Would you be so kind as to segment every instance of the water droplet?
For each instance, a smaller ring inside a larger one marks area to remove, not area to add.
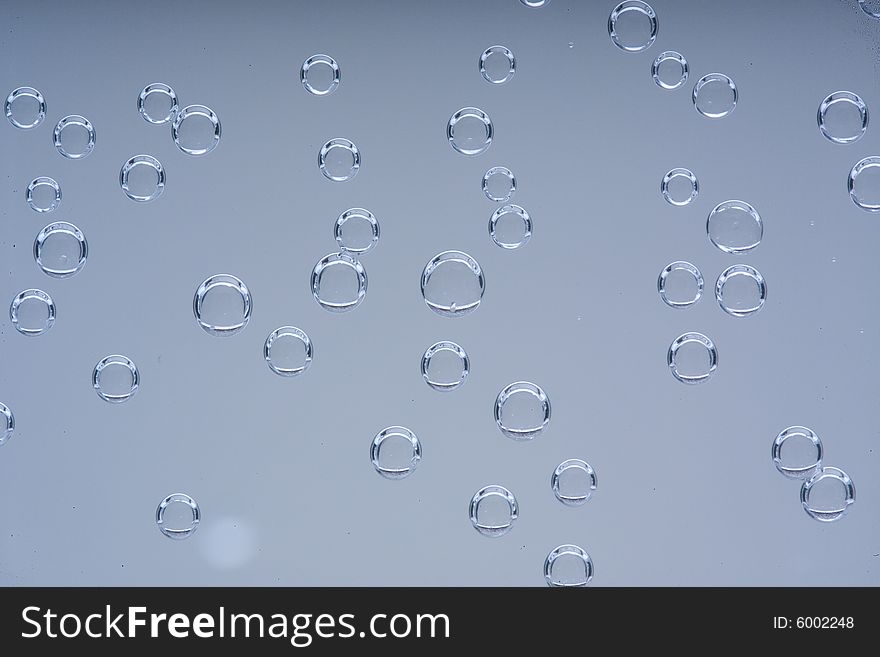
[[[832,522],[840,519],[848,512],[849,508],[855,501],[855,490],[853,482],[844,471],[835,467],[824,466],[803,483],[800,495],[802,505],[807,514],[814,519],[823,522]]]
[[[848,144],[859,140],[866,132],[869,121],[869,115],[867,106],[857,94],[847,91],[838,91],[829,95],[823,100],[818,109],[817,118],[818,125],[823,136],[836,144]]]
[[[252,298],[249,289],[239,278],[228,274],[216,274],[206,279],[198,288],[194,296],[193,305],[194,314],[199,324],[208,334],[222,337],[235,335],[246,327],[250,319],[252,308]]]
[[[763,236],[763,222],[758,212],[748,203],[738,200],[728,200],[717,205],[710,213],[707,219],[707,233],[711,242],[723,252],[733,254],[739,254],[752,250],[760,244]]]
[[[551,551],[545,559],[544,568],[544,576],[548,586],[553,587],[586,587],[593,577],[594,569],[592,561],[588,554],[581,548],[575,545],[561,545]]]
[[[763,307],[767,294],[767,287],[764,277],[753,267],[741,263],[727,268],[720,275],[716,283],[715,292],[716,299],[723,310],[730,315],[737,317],[743,317],[751,315],[757,312]]]
[[[880,212],[880,156],[871,156],[862,159],[854,165],[848,176],[847,185],[850,197],[857,206],[866,211],[874,213]]]
[[[689,66],[685,57],[676,51],[665,51],[658,56],[652,63],[651,72],[654,82],[660,87],[667,90],[674,90],[683,86],[688,79],[689,71]]]
[[[379,474],[388,479],[395,480],[407,477],[415,470],[421,459],[422,450],[420,441],[412,431],[402,426],[392,426],[384,429],[377,434],[371,444],[370,455],[374,467]]]
[[[880,19],[880,0],[859,0],[859,5],[864,12],[869,16],[876,19]]]
[[[378,221],[370,211],[362,208],[351,208],[342,213],[338,218],[334,227],[334,237],[341,251],[361,255],[370,251],[377,245],[380,235],[380,229]]]
[[[535,8],[547,6],[550,2],[550,0],[521,0],[522,4],[526,6]]]
[[[139,94],[137,104],[139,114],[148,122],[152,124],[162,124],[166,123],[174,118],[179,108],[178,99],[176,93],[169,85],[162,83],[153,83],[146,86]]]
[[[284,326],[271,331],[264,344],[263,354],[269,368],[276,374],[287,377],[291,377],[301,374],[307,370],[311,364],[313,353],[312,343],[308,335],[299,328],[291,326]]]
[[[44,291],[37,289],[28,289],[19,293],[12,301],[9,312],[11,324],[20,333],[27,336],[36,336],[45,333],[55,324],[56,308],[52,298]]]
[[[734,110],[738,101],[738,90],[733,80],[726,75],[719,73],[711,73],[700,78],[693,88],[692,99],[695,108],[703,116],[714,119],[726,117]]]
[[[809,478],[820,468],[823,455],[823,447],[819,436],[809,428],[798,426],[791,426],[779,433],[772,444],[772,456],[774,464],[779,472],[789,478],[802,479]]]
[[[592,467],[582,459],[568,459],[559,464],[554,471],[551,480],[551,487],[557,499],[568,506],[579,506],[587,502],[597,487],[597,477]]]
[[[124,355],[109,355],[98,362],[95,367],[92,376],[93,387],[100,398],[110,403],[121,403],[129,400],[138,390],[140,377],[139,372],[133,361]]]
[[[463,384],[468,376],[470,368],[470,360],[464,349],[454,342],[448,341],[441,341],[433,344],[425,352],[421,361],[421,372],[424,379],[429,386],[435,390],[443,392],[455,390]]]
[[[0,446],[4,445],[13,435],[15,427],[15,420],[12,412],[4,403],[0,402],[0,418],[2,418],[3,426],[4,427],[0,432]]]
[[[309,93],[318,96],[328,95],[336,90],[341,80],[341,73],[338,64],[332,57],[322,54],[317,54],[306,59],[301,68],[300,79],[303,86]]]
[[[194,104],[185,107],[177,112],[171,127],[172,137],[175,143],[183,153],[195,156],[207,154],[214,150],[220,142],[222,130],[219,119],[213,110],[205,106]]]
[[[674,168],[666,173],[661,182],[661,193],[664,199],[669,203],[675,206],[683,206],[687,205],[697,198],[699,191],[699,183],[697,177],[689,169],[683,168]]]
[[[529,213],[519,205],[509,204],[497,209],[492,215],[489,222],[489,233],[496,245],[505,249],[517,249],[527,244],[531,237],[532,231],[532,222]]]
[[[53,132],[54,145],[60,154],[68,159],[81,159],[87,157],[94,148],[96,140],[96,131],[89,120],[79,115],[70,115],[61,119],[56,125]]]
[[[608,32],[614,45],[627,52],[640,52],[649,48],[655,41],[658,29],[658,20],[655,12],[649,4],[640,0],[628,0],[617,5],[612,11],[608,20]]]
[[[518,504],[516,498],[507,488],[497,485],[488,485],[477,491],[472,498],[469,507],[469,514],[472,525],[482,535],[493,538],[502,536],[509,532],[518,516]]]
[[[141,154],[128,159],[121,168],[119,178],[121,189],[130,199],[140,202],[149,202],[162,195],[165,185],[165,172],[160,162],[152,156]]]
[[[37,177],[28,186],[26,190],[26,200],[31,209],[37,212],[42,213],[50,212],[56,209],[60,203],[62,198],[62,193],[59,184],[53,179],[49,177]]]
[[[333,312],[346,312],[354,309],[364,300],[367,290],[367,274],[362,264],[349,254],[344,252],[327,254],[314,267],[311,276],[311,287],[312,293],[317,302],[326,310]]]
[[[677,261],[669,264],[662,270],[658,278],[657,285],[658,292],[664,303],[675,308],[683,308],[694,304],[701,298],[704,286],[704,280],[702,274],[696,266],[686,261]]]
[[[33,251],[35,260],[45,274],[55,278],[65,278],[75,275],[85,266],[88,255],[88,244],[82,231],[73,224],[66,222],[54,222],[44,227],[38,234],[35,240]]]
[[[504,46],[499,45],[495,45],[488,48],[481,54],[479,62],[480,71],[483,78],[488,82],[492,84],[502,84],[511,80],[515,73],[516,69],[516,60],[511,50]]]
[[[452,115],[447,125],[447,138],[453,149],[459,153],[468,156],[478,155],[486,151],[492,143],[494,132],[494,128],[490,118],[481,108],[467,107],[459,110]]]
[[[319,151],[319,168],[325,177],[334,182],[342,182],[350,180],[357,175],[361,162],[360,152],[353,142],[344,138],[334,138],[325,143]]]
[[[463,316],[473,311],[480,305],[485,289],[485,279],[482,269],[475,259],[465,253],[453,250],[440,253],[432,258],[426,265],[423,271],[420,284],[422,295],[429,308],[444,316],[457,317]]]
[[[46,101],[39,91],[31,87],[19,87],[10,92],[5,101],[5,114],[10,123],[18,129],[31,129],[36,127],[44,120],[46,113]]]
[[[503,388],[496,398],[494,409],[494,417],[497,425],[504,435],[515,440],[531,440],[538,436],[547,426],[551,417],[551,408],[549,399],[541,387],[531,382],[519,381],[510,384]]]
[[[489,200],[496,202],[507,202],[512,197],[516,190],[516,180],[514,175],[508,168],[501,166],[496,166],[487,170],[482,179],[482,188],[484,193]]]
[[[200,522],[200,508],[194,499],[188,495],[181,493],[174,493],[163,499],[157,507],[156,516],[156,522],[162,534],[171,539],[180,540],[188,538],[197,530]]]
[[[571,42],[568,42],[568,47],[571,49],[575,46],[574,42],[569,41]]]
[[[695,332],[688,332],[675,339],[668,350],[667,363],[674,377],[681,382],[687,384],[695,384],[707,381],[716,369],[718,360],[717,350],[713,342],[703,334]]]

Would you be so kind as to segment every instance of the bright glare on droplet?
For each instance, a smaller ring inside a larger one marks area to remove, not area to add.
[[[679,381],[686,384],[696,384],[701,383],[709,379],[716,369],[718,360],[717,350],[713,342],[706,336],[700,333],[690,332],[680,336],[673,341],[668,351],[667,358],[667,363],[673,376]]]
[[[0,426],[0,446],[4,445],[14,434],[15,425],[15,421],[13,413],[4,403],[0,402],[0,422],[3,422]]]
[[[448,341],[442,341],[433,344],[425,352],[421,361],[421,372],[424,379],[431,388],[443,392],[454,390],[461,386],[468,376],[470,369],[470,360],[464,349],[454,342]]]
[[[487,150],[492,142],[494,134],[494,128],[491,120],[487,113],[476,107],[467,107],[459,110],[452,115],[448,122],[446,132],[448,140],[454,150],[464,155],[471,156],[479,155]]]
[[[497,485],[488,485],[477,491],[472,498],[469,507],[469,515],[472,525],[480,534],[490,537],[499,537],[509,532],[518,516],[518,504],[516,498],[507,488]]]
[[[593,563],[588,554],[581,548],[575,545],[561,545],[551,551],[545,559],[544,568],[544,575],[547,585],[551,587],[586,587],[590,582],[594,573]]]
[[[367,290],[367,274],[362,264],[348,253],[329,253],[317,263],[313,269],[310,283],[313,296],[323,309],[333,312],[346,312],[354,309],[364,300]]]
[[[38,177],[29,184],[26,190],[26,199],[27,203],[31,209],[37,212],[42,213],[50,212],[56,209],[60,203],[62,198],[62,193],[59,184],[53,179],[49,177]]]
[[[507,202],[512,197],[516,190],[516,179],[514,175],[508,168],[501,166],[496,166],[487,170],[482,179],[482,188],[484,193],[489,200],[496,202]]]
[[[716,299],[721,308],[727,313],[736,317],[743,317],[751,315],[759,311],[764,305],[767,294],[767,286],[764,278],[759,271],[749,265],[739,264],[727,268],[720,275],[716,283],[715,292]]]
[[[263,354],[269,368],[275,373],[281,376],[291,377],[301,374],[307,370],[311,364],[313,353],[312,343],[308,335],[299,328],[291,326],[285,326],[274,330],[267,338],[264,344]]]
[[[227,274],[217,274],[208,278],[198,287],[193,300],[194,315],[202,329],[211,335],[224,337],[234,335],[244,329],[250,320],[252,305],[251,293],[245,284],[237,277]]]
[[[88,243],[81,230],[74,225],[67,222],[54,222],[44,227],[38,234],[35,240],[33,249],[34,259],[44,273],[55,278],[65,278],[75,275],[85,266],[88,255]]]
[[[651,68],[652,77],[655,83],[660,87],[667,90],[674,90],[683,86],[688,79],[689,71],[689,66],[685,57],[676,51],[665,51],[658,56],[653,62]]]
[[[156,523],[162,534],[171,539],[180,540],[190,537],[198,528],[201,517],[199,506],[193,498],[183,493],[174,493],[163,499],[158,506],[156,512]]]
[[[193,104],[185,107],[177,112],[172,123],[171,129],[174,142],[183,153],[195,156],[207,154],[216,148],[221,138],[222,131],[219,119],[213,110],[205,106]]]
[[[341,80],[341,73],[338,64],[332,57],[322,54],[317,54],[306,59],[301,68],[300,79],[303,86],[309,93],[318,96],[328,95],[337,89]]]
[[[699,191],[699,183],[697,177],[689,169],[683,168],[674,168],[666,173],[661,182],[661,193],[664,199],[669,203],[675,206],[683,206],[687,205],[697,198]]]
[[[127,401],[138,391],[140,378],[139,372],[133,361],[124,355],[110,355],[100,360],[96,365],[93,371],[92,378],[93,387],[100,398],[110,403],[119,403]]]
[[[56,308],[51,297],[44,291],[37,289],[27,289],[16,295],[11,304],[9,314],[12,325],[20,333],[27,336],[37,336],[46,333],[55,324]]]
[[[490,235],[497,246],[508,250],[520,248],[529,242],[532,234],[532,223],[529,213],[519,205],[510,204],[503,206],[495,211],[490,218],[488,227]]]
[[[157,159],[149,155],[137,155],[127,160],[123,165],[120,171],[119,180],[121,189],[130,199],[140,202],[146,202],[151,201],[161,196],[164,190],[166,177],[164,169]]]
[[[822,135],[832,142],[839,144],[848,144],[857,141],[866,133],[869,121],[869,115],[867,106],[857,94],[847,91],[837,91],[827,96],[820,104],[817,115],[817,121]]]
[[[854,165],[848,176],[847,186],[850,197],[857,206],[866,211],[874,213],[880,212],[880,156],[871,156],[862,159]]]
[[[70,115],[61,119],[56,125],[53,132],[53,139],[55,147],[61,155],[68,159],[81,159],[86,157],[93,151],[96,141],[96,131],[89,120],[79,115]]]
[[[452,317],[459,317],[470,313],[480,305],[485,289],[485,279],[482,269],[475,259],[465,253],[458,251],[445,251],[435,256],[428,262],[423,271],[420,284],[422,295],[429,308],[442,315]]]
[[[735,108],[738,101],[738,90],[732,79],[726,75],[719,73],[711,73],[700,78],[695,85],[692,94],[692,101],[695,108],[701,115],[712,119],[722,118],[730,114]]]
[[[597,477],[592,467],[586,462],[580,459],[568,459],[559,464],[555,469],[551,478],[551,487],[557,499],[568,506],[579,506],[588,501],[597,487]]]
[[[407,428],[400,426],[392,426],[384,429],[377,434],[371,444],[370,453],[371,462],[378,473],[388,479],[397,480],[409,476],[416,468],[421,460],[422,452],[421,443],[415,434]]]
[[[502,84],[509,81],[514,76],[516,69],[516,61],[512,51],[508,48],[501,45],[496,45],[488,48],[480,55],[479,66],[482,77],[488,82],[492,84]]]
[[[707,233],[711,242],[722,251],[732,254],[740,254],[756,248],[761,242],[763,235],[763,221],[756,209],[748,203],[738,200],[728,200],[717,205],[707,217]]]
[[[811,477],[821,466],[823,454],[823,448],[822,443],[818,435],[810,429],[802,426],[792,426],[785,429],[777,435],[772,446],[772,456],[774,464],[779,472],[789,478],[802,479]]]
[[[550,2],[550,0],[521,0],[522,4],[526,6],[535,8],[547,6]]]
[[[663,269],[658,277],[657,284],[658,293],[665,304],[675,308],[683,308],[694,304],[701,298],[704,286],[704,280],[702,274],[696,266],[686,261],[677,261],[669,264]]]
[[[352,141],[344,138],[334,138],[325,143],[319,151],[319,169],[325,177],[334,182],[343,182],[354,178],[358,173],[361,163],[360,151]]]
[[[138,113],[150,124],[162,124],[166,123],[174,118],[179,108],[177,95],[171,87],[164,83],[151,83],[144,88],[138,96],[137,105]]]
[[[497,426],[505,436],[515,440],[532,440],[545,430],[551,418],[551,408],[549,399],[541,387],[531,382],[519,381],[510,384],[504,387],[497,396],[494,406],[494,416]]]
[[[649,4],[640,0],[628,0],[617,5],[612,11],[608,20],[608,32],[614,45],[627,52],[640,52],[649,48],[655,41],[658,29],[658,20],[655,12]]]
[[[44,98],[38,90],[31,87],[19,87],[10,92],[5,101],[5,114],[10,123],[18,129],[31,129],[36,127],[44,120],[46,113],[46,103]]]
[[[334,236],[341,251],[361,255],[371,251],[378,243],[380,235],[380,227],[377,219],[370,211],[362,208],[352,208],[343,212],[338,218],[334,226]]]
[[[814,519],[823,522],[831,522],[839,520],[848,512],[849,508],[855,501],[855,490],[853,482],[843,470],[833,467],[824,466],[803,483],[800,495],[802,505],[807,514]]]

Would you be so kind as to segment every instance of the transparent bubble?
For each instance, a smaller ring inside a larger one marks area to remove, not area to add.
[[[207,154],[214,150],[220,142],[222,130],[219,119],[213,110],[205,106],[194,104],[185,107],[177,112],[171,125],[172,138],[180,150],[186,154],[195,156]]]
[[[463,384],[469,375],[470,365],[469,357],[462,347],[452,341],[441,341],[433,344],[425,352],[421,361],[421,372],[424,379],[429,386],[435,390],[443,392],[455,390]]]
[[[667,90],[674,90],[683,86],[688,79],[689,71],[689,66],[685,57],[681,54],[675,51],[665,51],[658,56],[653,62],[651,68],[652,77],[655,83],[660,87]]]
[[[488,227],[490,235],[497,246],[508,250],[522,247],[530,240],[532,232],[532,222],[529,213],[519,205],[509,204],[497,209],[491,216]]]
[[[516,69],[516,60],[511,50],[504,46],[496,45],[488,48],[481,54],[479,62],[480,70],[482,77],[488,82],[492,84],[502,84],[509,81],[514,76]]]
[[[162,534],[171,539],[180,540],[188,538],[197,530],[200,522],[200,508],[194,499],[188,495],[181,493],[174,493],[163,499],[157,507],[156,516],[156,522]]]
[[[871,156],[862,159],[854,165],[848,176],[847,186],[850,197],[857,206],[866,211],[874,213],[880,212],[880,156]]]
[[[675,206],[683,206],[687,205],[697,198],[699,191],[699,183],[697,177],[689,169],[683,168],[674,168],[666,173],[661,182],[661,193],[664,199],[669,203]]]
[[[28,289],[19,293],[12,301],[9,312],[10,320],[14,328],[20,333],[27,336],[36,336],[46,333],[55,324],[56,307],[51,297],[44,291],[37,289]]]
[[[239,278],[228,274],[217,274],[206,279],[198,288],[194,296],[193,305],[194,315],[202,329],[209,334],[222,337],[235,335],[246,327],[250,319],[252,308],[252,298],[249,289]]]
[[[480,305],[485,289],[485,279],[482,269],[475,259],[465,253],[453,250],[439,253],[428,262],[423,271],[420,284],[422,295],[429,308],[442,315],[452,317],[460,317],[472,312]]]
[[[551,551],[545,559],[544,568],[544,577],[549,587],[586,587],[590,582],[594,573],[594,569],[592,561],[588,554],[581,548],[575,545],[561,545]]]
[[[522,4],[526,6],[535,8],[547,6],[550,2],[550,0],[521,0]]]
[[[701,298],[704,286],[704,280],[702,274],[696,266],[686,261],[675,261],[666,266],[661,272],[658,278],[657,285],[658,292],[664,303],[675,308],[683,308],[693,305]]]
[[[0,418],[2,418],[3,428],[0,432],[0,446],[4,445],[13,435],[15,427],[15,421],[13,413],[4,403],[0,402]]]
[[[734,110],[738,101],[738,90],[733,80],[726,75],[718,73],[711,73],[700,78],[693,88],[692,99],[695,108],[703,116],[714,119],[726,117]]]
[[[716,369],[718,360],[717,350],[713,342],[703,334],[694,332],[688,332],[675,339],[668,350],[667,363],[674,377],[681,382],[687,384],[696,384],[701,383],[709,379]]]
[[[323,309],[333,312],[345,312],[350,311],[357,307],[364,300],[367,290],[367,274],[362,264],[349,254],[344,252],[328,254],[317,263],[313,269],[311,276],[311,288],[313,296]]]
[[[720,275],[716,283],[715,292],[716,299],[721,307],[726,313],[738,317],[744,317],[758,312],[764,305],[767,294],[767,285],[762,275],[755,268],[742,264],[727,267]]]
[[[860,8],[869,16],[876,19],[880,19],[880,0],[858,0]]]
[[[843,144],[853,143],[863,137],[867,130],[869,119],[868,108],[864,102],[857,94],[847,91],[838,91],[829,95],[823,100],[818,109],[817,118],[818,125],[823,136],[834,143]]]
[[[614,45],[627,52],[640,52],[649,48],[655,41],[658,29],[658,20],[655,12],[649,4],[640,0],[628,0],[617,5],[612,11],[608,20],[608,32]]]
[[[359,255],[369,252],[377,245],[380,237],[380,229],[378,221],[370,211],[362,208],[351,208],[342,213],[338,218],[334,226],[334,237],[341,251]]]
[[[55,180],[49,177],[38,177],[29,184],[26,190],[26,200],[30,208],[35,211],[41,213],[51,212],[57,208],[61,201],[62,195],[61,188]]]
[[[319,152],[319,168],[325,177],[334,182],[342,182],[350,180],[357,175],[361,162],[360,152],[353,142],[344,138],[333,138],[323,145]]]
[[[763,236],[763,222],[758,212],[748,203],[738,200],[728,200],[717,205],[710,213],[707,219],[707,233],[711,242],[723,252],[733,254],[739,254],[750,251],[759,245]]]
[[[269,368],[275,373],[281,376],[291,377],[301,374],[307,370],[311,364],[313,353],[312,343],[308,335],[299,328],[291,326],[285,326],[276,329],[270,333],[264,344],[263,354]]]
[[[509,532],[518,516],[518,504],[516,498],[507,488],[497,485],[488,485],[477,491],[472,498],[469,507],[469,514],[472,525],[482,535],[495,538],[502,536]]]
[[[848,512],[849,508],[855,501],[855,490],[853,482],[843,470],[833,467],[824,466],[803,483],[800,495],[802,505],[807,514],[814,519],[823,522],[831,522],[839,520]]]
[[[489,200],[496,202],[506,202],[512,197],[516,190],[516,180],[514,175],[508,168],[501,166],[496,166],[487,170],[482,179],[482,188],[484,193]]]
[[[66,222],[54,222],[44,227],[38,234],[35,240],[33,249],[34,259],[43,272],[54,278],[65,278],[75,275],[85,266],[88,255],[88,243],[82,231],[73,224]]]
[[[421,444],[417,436],[410,430],[401,426],[392,426],[384,429],[377,434],[371,444],[370,455],[374,467],[379,474],[388,479],[395,480],[407,477],[415,470],[421,459],[422,451]]]
[[[486,151],[492,143],[494,132],[494,128],[490,117],[481,108],[467,107],[459,110],[452,115],[448,122],[446,131],[448,140],[454,150],[466,156],[473,156],[478,155]]]
[[[332,57],[322,54],[317,54],[306,59],[301,68],[300,79],[303,86],[309,93],[318,96],[328,95],[335,91],[341,82],[341,73],[338,64]]]
[[[811,477],[821,466],[823,454],[823,447],[819,436],[809,428],[798,426],[791,426],[779,433],[772,444],[772,456],[774,464],[779,472],[789,478],[802,479]]]
[[[98,362],[93,370],[92,379],[92,385],[100,398],[111,403],[121,403],[127,401],[134,396],[139,387],[139,372],[133,361],[124,355],[109,355]]]
[[[36,127],[44,120],[46,113],[46,101],[39,91],[31,87],[19,87],[10,92],[5,101],[5,114],[10,123],[18,129],[31,129]]]
[[[149,155],[142,155],[133,156],[125,162],[120,171],[119,180],[121,188],[130,199],[140,202],[146,202],[151,201],[161,196],[164,190],[166,177],[164,169],[157,159]]]
[[[137,104],[139,114],[148,122],[152,124],[162,124],[166,123],[174,118],[179,108],[178,99],[176,93],[169,85],[162,83],[153,83],[146,86],[139,94]]]
[[[531,382],[519,381],[510,384],[503,388],[497,397],[494,406],[494,417],[497,425],[504,435],[515,440],[531,440],[538,436],[548,426],[551,416],[551,408],[549,399],[541,387]]]
[[[54,145],[61,155],[69,159],[81,159],[86,157],[93,151],[96,140],[96,132],[90,121],[80,115],[70,115],[61,119],[56,125],[53,132]]]
[[[597,477],[592,467],[582,459],[568,459],[559,464],[554,471],[551,480],[551,487],[557,499],[568,506],[579,506],[587,502],[597,487]]]

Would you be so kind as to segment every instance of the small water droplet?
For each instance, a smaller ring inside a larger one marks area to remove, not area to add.
[[[506,83],[512,79],[516,70],[516,60],[511,50],[505,46],[499,45],[495,45],[486,49],[481,55],[479,61],[479,67],[482,77],[488,82],[496,85]]]
[[[275,373],[281,376],[292,377],[303,373],[309,368],[313,355],[313,347],[309,336],[299,328],[291,326],[284,326],[271,331],[264,344],[263,354],[269,368]]]
[[[343,182],[353,179],[358,173],[361,163],[360,151],[353,142],[345,138],[334,138],[325,143],[319,151],[319,169],[326,178],[335,182]]]
[[[13,435],[15,427],[15,419],[11,410],[4,403],[0,402],[0,418],[2,418],[2,429],[0,429],[0,446],[4,445]]]
[[[718,248],[726,253],[739,254],[752,250],[760,244],[763,236],[763,220],[755,208],[748,203],[738,200],[728,200],[717,205],[710,213],[707,219],[707,233],[711,242]]]
[[[345,312],[353,310],[364,300],[367,290],[368,281],[366,272],[362,264],[348,253],[330,253],[320,260],[313,269],[310,283],[313,296],[323,309],[333,312]]]
[[[49,177],[38,177],[29,184],[26,190],[26,199],[27,203],[32,210],[41,213],[51,212],[57,208],[61,201],[62,197],[61,189],[58,183],[53,179]]]
[[[717,350],[713,342],[705,335],[695,332],[688,332],[675,339],[670,346],[667,356],[667,363],[673,376],[679,381],[686,384],[694,384],[701,383],[709,379],[716,369],[718,360]]]
[[[431,388],[443,392],[455,390],[463,384],[469,375],[470,367],[470,360],[464,349],[454,342],[448,341],[440,341],[430,346],[425,352],[421,361],[421,372],[424,379]]]
[[[176,540],[182,540],[191,536],[198,528],[201,516],[199,506],[193,498],[183,493],[173,493],[162,500],[156,509],[156,523],[162,534],[169,538]]]
[[[337,63],[332,57],[322,54],[317,54],[306,59],[301,68],[300,79],[303,86],[309,93],[318,96],[329,95],[337,89],[341,80],[341,72]]]
[[[139,114],[149,123],[158,125],[171,121],[175,116],[179,108],[178,99],[174,89],[167,84],[158,82],[147,85],[139,94],[137,104]]]
[[[663,302],[674,308],[682,308],[690,306],[697,302],[702,296],[704,285],[704,280],[702,274],[696,266],[686,261],[675,261],[666,266],[658,276],[657,285],[658,292]]]
[[[380,235],[380,228],[377,218],[369,211],[362,208],[352,208],[343,212],[338,218],[334,226],[334,236],[341,251],[361,255],[371,251],[378,243]]]
[[[51,297],[44,291],[37,289],[28,289],[19,293],[12,301],[9,312],[10,320],[14,328],[20,333],[27,336],[36,336],[44,334],[54,326],[56,315],[56,307]]]
[[[446,132],[448,141],[454,150],[466,156],[473,156],[478,155],[486,151],[492,143],[494,132],[493,124],[488,114],[479,108],[471,107],[465,107],[455,112],[448,121]]]
[[[112,403],[122,403],[132,398],[139,389],[140,375],[137,368],[131,359],[123,355],[109,355],[99,361],[94,368],[92,376],[92,384],[99,397],[105,401]]]
[[[10,123],[18,129],[31,129],[36,127],[44,120],[46,113],[46,102],[42,94],[37,89],[30,87],[17,87],[7,97],[5,103],[5,114]]]
[[[772,446],[772,457],[775,466],[780,473],[789,478],[802,479],[811,477],[821,466],[823,451],[822,443],[818,435],[810,429],[802,426],[791,426],[780,432],[775,439]]]
[[[674,168],[666,173],[662,179],[660,188],[663,198],[669,203],[675,206],[683,206],[687,205],[697,198],[699,191],[699,183],[697,177],[689,169],[683,168]]]
[[[228,274],[217,274],[206,279],[198,288],[194,296],[193,306],[194,314],[199,324],[208,334],[222,337],[235,335],[246,327],[250,319],[252,307],[252,298],[249,289],[239,278]]]
[[[222,132],[221,124],[217,115],[211,108],[201,105],[194,104],[185,107],[177,112],[172,123],[171,129],[174,142],[183,153],[195,156],[204,155],[211,152],[218,146]]]
[[[156,199],[161,196],[164,191],[166,176],[164,168],[157,159],[149,155],[140,154],[128,159],[121,168],[119,178],[120,187],[127,197],[138,202],[148,202]]]
[[[612,10],[608,20],[608,33],[614,45],[620,49],[629,52],[640,52],[649,48],[655,41],[658,30],[658,21],[654,9],[648,4],[640,0],[627,0],[619,4]]]
[[[594,573],[593,563],[587,552],[578,546],[568,544],[559,546],[552,550],[545,559],[544,568],[544,575],[547,585],[551,587],[586,587],[590,582]]]
[[[81,159],[86,157],[93,151],[96,141],[96,132],[90,121],[84,117],[77,115],[69,115],[61,119],[56,125],[53,132],[54,145],[60,154],[67,159]]]
[[[516,498],[507,488],[497,485],[488,485],[477,491],[472,498],[469,505],[469,516],[472,524],[479,533],[485,536],[494,538],[502,536],[509,532],[518,517],[519,511]]]
[[[689,66],[685,57],[676,51],[665,51],[658,56],[653,62],[651,68],[652,77],[655,83],[660,87],[667,90],[674,90],[683,86],[687,80],[689,75]]]
[[[868,156],[855,164],[848,175],[847,186],[850,197],[857,206],[866,211],[874,213],[880,212],[880,156]]]
[[[485,289],[485,279],[482,269],[475,259],[463,252],[454,250],[440,253],[432,258],[426,265],[421,276],[420,288],[424,299],[429,308],[441,315],[452,317],[460,317],[472,312],[480,305]]]
[[[88,255],[88,243],[82,231],[74,225],[67,222],[54,222],[44,227],[38,234],[35,240],[33,251],[35,260],[44,273],[54,278],[66,278],[74,275],[83,269],[86,263]]]
[[[491,237],[496,245],[504,249],[510,250],[522,247],[528,243],[532,234],[532,223],[529,213],[519,205],[509,204],[498,208],[490,217],[488,229]]]
[[[497,396],[494,406],[494,416],[497,426],[505,436],[515,440],[532,440],[545,430],[551,418],[551,405],[548,397],[541,387],[533,383],[525,381],[518,381],[505,386]]]
[[[482,179],[482,188],[484,193],[489,200],[496,202],[506,202],[512,197],[516,190],[517,185],[515,176],[508,168],[501,166],[495,166],[487,170]]]
[[[767,286],[764,278],[758,270],[748,265],[738,264],[727,268],[720,274],[715,287],[715,296],[720,307],[727,313],[736,317],[745,317],[758,312],[764,305],[767,295]]]
[[[557,499],[564,504],[570,506],[580,506],[588,501],[597,488],[597,476],[592,467],[586,462],[580,459],[568,459],[559,464],[554,471],[551,480],[551,487]]]
[[[832,522],[840,519],[848,512],[849,508],[855,501],[855,487],[849,476],[840,468],[824,466],[809,479],[803,483],[800,495],[802,505],[806,513],[815,520],[822,522]]]
[[[825,138],[834,143],[841,144],[848,144],[853,143],[863,137],[867,130],[869,119],[868,109],[862,98],[853,92],[845,91],[838,91],[829,95],[821,102],[817,114],[817,120],[820,131]]]
[[[695,108],[701,115],[709,118],[716,119],[725,117],[732,113],[738,103],[738,90],[732,79],[725,74],[717,73],[711,73],[700,78],[695,85],[692,94],[692,101]]]
[[[417,468],[422,456],[421,444],[417,436],[409,429],[401,426],[392,426],[384,429],[377,434],[371,444],[370,454],[371,462],[378,473],[386,479],[397,480],[407,477]]]

